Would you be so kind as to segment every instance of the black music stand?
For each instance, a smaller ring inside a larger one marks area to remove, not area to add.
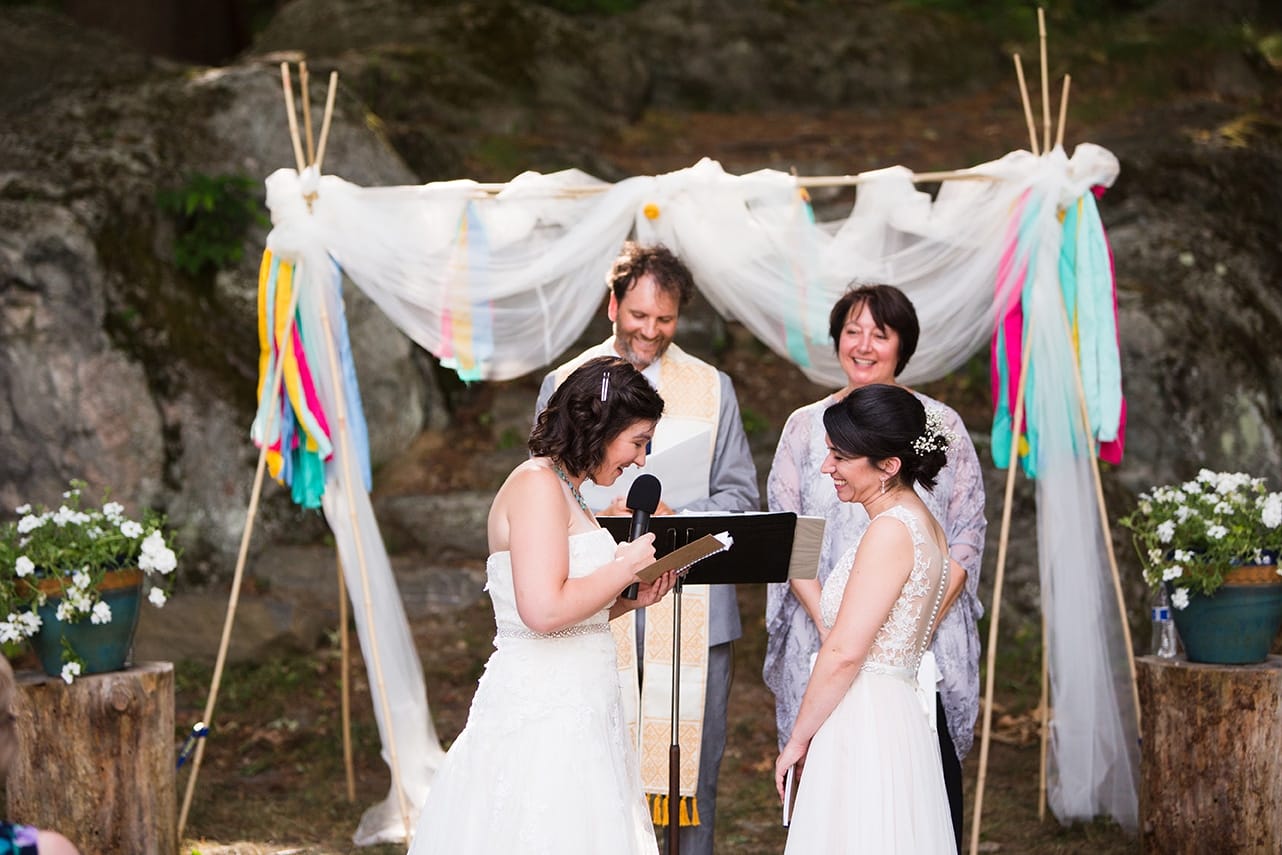
[[[680,747],[678,738],[681,619],[681,592],[684,584],[757,584],[788,581],[798,516],[790,512],[751,513],[668,515],[650,517],[649,531],[654,533],[657,559],[706,535],[728,532],[734,540],[728,551],[711,555],[694,565],[674,586],[671,736],[669,772],[669,817],[666,855],[679,855],[678,828],[675,807],[679,802]],[[600,516],[597,521],[620,542],[627,541],[632,519],[627,516]]]

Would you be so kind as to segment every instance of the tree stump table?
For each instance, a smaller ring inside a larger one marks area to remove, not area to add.
[[[1252,665],[1210,665],[1147,656],[1135,660],[1142,717],[1140,808],[1141,841],[1145,853],[1282,853],[1282,657],[1270,656],[1265,662]]]
[[[59,831],[77,845],[83,855],[102,853],[176,853],[177,847],[173,663],[149,661],[121,671],[79,677],[69,686],[59,678],[29,671],[18,672],[15,710],[20,748],[7,781],[7,817],[12,821]]]

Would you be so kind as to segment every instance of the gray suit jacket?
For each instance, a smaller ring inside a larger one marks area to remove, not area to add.
[[[755,511],[760,509],[756,470],[744,431],[736,396],[730,379],[725,373],[717,371],[721,387],[718,431],[711,468],[708,498],[689,503],[685,509],[695,511]],[[738,639],[742,632],[734,585],[713,585],[711,589],[709,624],[709,645],[714,646]],[[555,370],[544,378],[535,408],[535,416],[544,409],[556,386]]]

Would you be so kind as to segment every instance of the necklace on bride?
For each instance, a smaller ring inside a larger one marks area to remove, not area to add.
[[[593,516],[579,490],[570,480],[558,462],[553,462],[551,468],[560,480],[562,480],[570,490],[572,496],[586,515]]]

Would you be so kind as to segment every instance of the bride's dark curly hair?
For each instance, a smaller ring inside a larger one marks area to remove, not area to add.
[[[602,462],[606,446],[630,425],[638,421],[657,421],[663,412],[664,402],[647,380],[629,362],[617,357],[604,356],[591,359],[572,372],[553,394],[546,407],[538,416],[528,441],[528,447],[532,455],[556,458],[573,476],[587,475]]]
[[[925,434],[927,419],[924,406],[916,396],[902,387],[885,384],[873,384],[856,389],[824,411],[823,422],[831,446],[849,457],[867,457],[876,463],[891,457],[898,457],[902,463],[896,480],[911,489],[915,483],[920,483],[928,490],[933,490],[938,473],[947,463],[947,452],[941,447],[919,452],[914,446],[914,441]]]

